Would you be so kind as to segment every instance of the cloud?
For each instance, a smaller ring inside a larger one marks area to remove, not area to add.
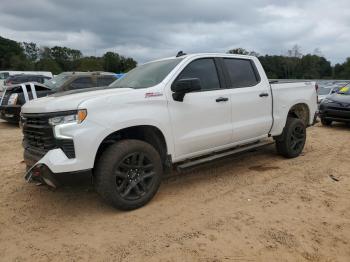
[[[344,61],[350,54],[348,47],[350,36],[350,17],[341,14],[350,13],[350,2],[346,0],[311,0],[307,1],[299,0],[290,1],[266,0],[239,1],[233,0],[200,0],[184,1],[156,0],[144,1],[138,0],[128,1],[106,0],[40,0],[24,1],[2,0],[0,8],[0,35],[19,41],[32,41],[42,45],[62,45],[82,50],[85,55],[101,55],[106,51],[113,51],[136,58],[140,62],[175,54],[180,50],[187,52],[226,52],[229,48],[242,47],[264,54],[283,54],[295,44],[301,45],[303,53],[313,52],[314,48],[319,48],[325,56],[334,63]]]

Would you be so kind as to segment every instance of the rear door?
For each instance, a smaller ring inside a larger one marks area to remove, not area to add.
[[[272,125],[272,99],[270,86],[263,82],[262,81],[253,61],[249,59],[227,58],[223,58],[222,60],[228,82],[229,87],[232,88],[231,96],[232,108],[233,142],[242,142],[259,138],[266,136],[269,132]]]
[[[197,78],[201,81],[202,90],[186,94],[182,102],[175,101],[170,94],[168,105],[172,124],[176,156],[178,160],[210,151],[211,149],[226,145],[230,143],[232,138],[231,113],[231,103],[229,99],[229,91],[222,88],[222,81],[223,77],[220,77],[218,69],[219,69],[217,62],[214,58],[200,58],[189,63],[178,76],[175,81],[182,79]]]

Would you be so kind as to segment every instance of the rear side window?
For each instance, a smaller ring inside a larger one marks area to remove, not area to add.
[[[94,86],[91,77],[80,77],[76,79],[70,84],[70,85],[69,89],[71,90],[78,89],[89,88]]]
[[[199,59],[192,62],[181,72],[177,79],[180,80],[180,79],[197,78],[201,81],[202,90],[211,90],[220,89],[220,84],[215,63],[213,59],[211,58],[205,58],[203,59]]]
[[[116,80],[117,80],[117,78],[113,76],[99,76],[97,79],[97,86],[108,86],[113,82]]]
[[[248,87],[253,86],[259,83],[260,80],[257,74],[258,74],[253,66],[252,61],[247,59],[235,59],[225,58],[224,61],[225,64],[229,75],[230,81],[230,87]]]

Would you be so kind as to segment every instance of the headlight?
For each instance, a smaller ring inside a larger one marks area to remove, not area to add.
[[[79,124],[83,122],[85,119],[87,115],[87,110],[85,109],[81,109],[72,114],[59,116],[55,117],[49,119],[49,124],[53,126],[61,125],[62,124],[75,123]]]
[[[12,93],[14,94],[11,94],[8,100],[8,105],[14,105],[16,104],[18,99],[18,94],[16,93]]]

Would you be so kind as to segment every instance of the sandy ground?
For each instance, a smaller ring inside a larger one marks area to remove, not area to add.
[[[131,212],[120,212],[103,203],[97,194],[87,186],[73,186],[62,188],[54,192],[46,188],[24,183],[23,177],[25,166],[22,162],[21,135],[19,128],[0,122],[0,261],[350,261],[350,127],[340,124],[329,128],[318,126],[308,129],[308,141],[302,156],[290,161],[276,155],[273,146],[252,153],[223,160],[199,168],[185,174],[176,174],[166,179],[152,202],[145,207]],[[340,180],[335,182],[330,176]]]

